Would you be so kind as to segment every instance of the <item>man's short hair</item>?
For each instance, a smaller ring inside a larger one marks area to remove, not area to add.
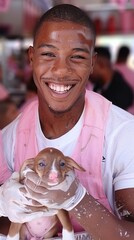
[[[93,34],[94,40],[95,43],[95,27],[91,19],[90,18],[84,11],[77,7],[73,5],[69,4],[59,4],[61,5],[57,5],[50,9],[42,15],[37,24],[34,31],[34,39],[35,39],[37,34],[39,30],[42,25],[43,22],[50,21],[58,21],[56,22],[68,21],[76,23],[84,26],[90,29],[92,34]]]

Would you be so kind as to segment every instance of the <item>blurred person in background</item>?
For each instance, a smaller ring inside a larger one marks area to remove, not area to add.
[[[31,67],[29,63],[28,54],[28,49],[22,49],[20,53],[20,60],[21,64],[20,65],[22,72],[22,76],[21,81],[27,85],[31,80],[32,76],[32,71]]]
[[[16,104],[9,98],[1,101],[0,102],[0,129],[2,129],[16,118],[19,112],[18,111]]]
[[[26,86],[26,91],[24,99],[20,107],[20,111],[23,111],[26,106],[34,100],[37,99],[37,88],[34,82],[33,78],[32,76]]]
[[[11,89],[12,88],[16,89],[17,92],[18,88],[20,90],[25,90],[26,88],[27,83],[29,82],[31,77],[32,77],[32,73],[30,65],[28,61],[27,50],[23,49],[20,49],[22,50],[18,53],[14,51],[13,50],[11,54],[8,58],[7,63],[7,68],[9,72],[8,76],[7,77],[8,85]]]
[[[27,89],[25,97],[25,101],[27,102],[32,99],[36,97],[37,97],[37,88],[34,82],[33,78],[32,76],[27,85]]]
[[[3,100],[7,99],[9,97],[9,93],[5,86],[4,85],[2,81],[3,79],[3,72],[1,62],[0,64],[0,101]]]
[[[99,47],[95,47],[95,51],[97,54],[97,59],[94,68],[93,74],[91,75],[89,80],[90,80],[93,85],[93,91],[94,91],[100,94],[109,100],[115,105],[125,110],[129,110],[127,109],[132,105],[133,101],[133,92],[131,88],[127,83],[124,78],[122,74],[114,69],[111,60],[111,54],[108,48],[106,47],[101,47],[97,46]]]
[[[4,128],[7,125],[13,120],[17,117],[18,113],[19,113],[16,105],[12,100],[10,94],[7,89],[2,82],[3,78],[3,74],[2,65],[0,65],[0,129]]]
[[[122,46],[118,49],[116,61],[114,67],[117,70],[123,75],[126,81],[129,85],[131,88],[133,92],[133,96],[134,94],[134,70],[131,69],[128,65],[128,59],[130,55],[131,51],[129,47],[124,45]],[[134,101],[133,99],[133,104],[129,107],[128,111],[133,114],[134,114]]]

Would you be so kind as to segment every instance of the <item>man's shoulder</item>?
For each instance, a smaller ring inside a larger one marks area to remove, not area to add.
[[[98,93],[93,91],[94,90],[88,90],[87,88],[86,93],[85,97],[86,96],[85,98],[90,102],[93,101],[94,102],[101,103],[99,104],[105,103],[109,104],[112,102],[110,101],[102,95]]]
[[[123,132],[125,132],[125,128],[126,129],[131,132],[131,130],[134,134],[134,116],[128,112],[124,110],[119,107],[112,104],[109,114],[106,130],[107,133],[111,135],[112,133],[112,136],[115,132],[117,133],[118,131],[118,133],[122,131]]]
[[[2,129],[2,132],[4,132],[11,128],[14,128],[15,124],[16,126],[17,124],[18,123],[21,116],[21,112],[15,119]]]
[[[21,112],[22,114],[22,116],[28,113],[29,115],[31,110],[32,112],[33,110],[38,108],[38,98],[33,98],[32,100],[28,102]]]
[[[36,118],[38,110],[38,103],[37,99],[35,100],[34,100],[27,105],[20,114],[18,119],[16,119],[16,121],[15,121],[13,122],[12,123],[9,127],[14,127],[12,126],[17,124],[16,123],[17,120],[18,123],[19,131],[26,129],[31,128],[32,125]]]

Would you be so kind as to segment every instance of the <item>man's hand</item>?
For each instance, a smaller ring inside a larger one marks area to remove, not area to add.
[[[16,172],[12,174],[11,178],[6,181],[0,188],[0,216],[5,216],[9,218],[11,222],[17,222],[21,223],[28,222],[34,219],[47,215],[47,216],[56,214],[58,212],[54,210],[50,211],[39,203],[31,199],[26,197],[25,194],[26,191],[25,186],[20,183],[19,182],[19,173]]]
[[[67,175],[65,180],[61,183],[55,186],[51,186],[48,190],[48,186],[46,189],[46,185],[44,180],[43,182],[43,177],[41,180],[39,177],[36,173],[31,171],[27,172],[25,176],[25,186],[27,191],[26,196],[33,199],[37,201],[43,205],[49,207],[47,208],[59,209],[63,209],[70,210],[76,206],[81,200],[84,196],[86,192],[85,188],[80,184],[78,179],[75,176],[75,175],[74,171],[69,171]]]

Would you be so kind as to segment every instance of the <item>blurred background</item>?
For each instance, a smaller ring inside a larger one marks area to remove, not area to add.
[[[27,57],[27,49],[32,43],[32,37],[33,29],[38,18],[47,10],[53,6],[62,3],[71,3],[85,10],[93,20],[96,28],[97,37],[96,42],[96,46],[104,46],[109,48],[111,53],[111,60],[113,64],[116,60],[118,50],[120,46],[124,45],[130,47],[130,53],[127,59],[127,64],[132,71],[134,71],[134,0],[70,0],[66,1],[62,0],[61,1],[51,0],[0,0],[0,79],[1,83],[7,92],[0,93],[0,100],[5,98],[9,94],[12,101],[15,103],[18,109],[24,103],[27,97],[28,89],[34,95],[36,92],[35,86],[31,85],[32,79],[31,71]]]

